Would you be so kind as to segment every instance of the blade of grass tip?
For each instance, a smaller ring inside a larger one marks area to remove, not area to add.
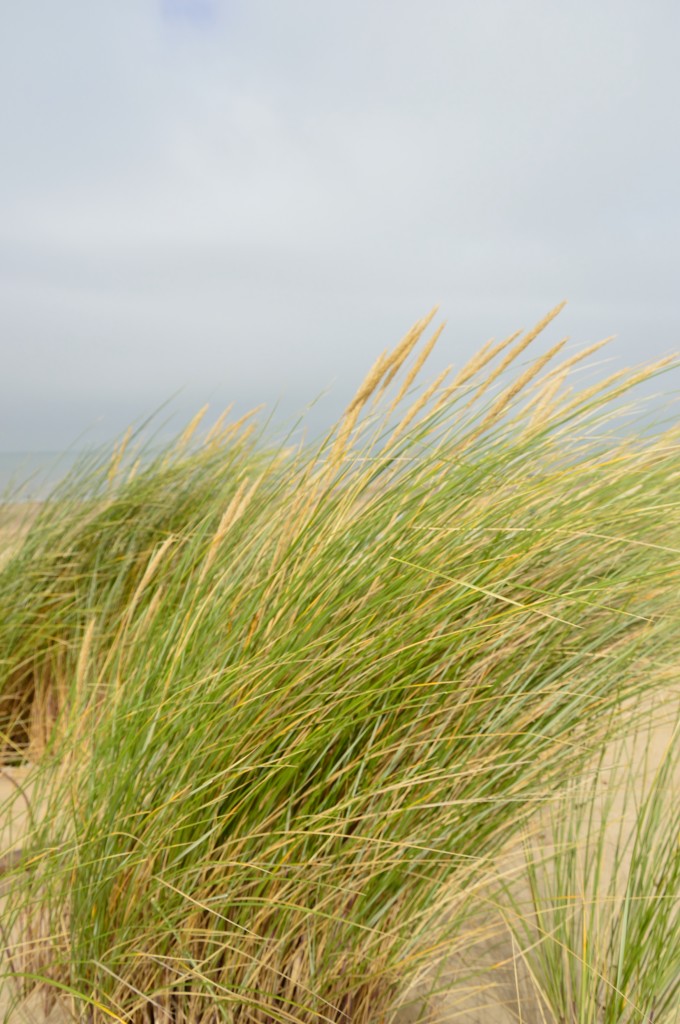
[[[430,400],[440,389],[442,384],[453,368],[449,365],[444,369],[432,383],[423,393],[411,406],[406,412],[398,425],[397,425],[384,447],[384,453],[387,453],[393,446],[399,437],[403,436],[409,426],[417,416],[420,411],[425,408]]]
[[[566,379],[570,370],[577,364],[613,340],[613,335],[587,347],[556,366],[535,383],[532,390],[538,389],[536,394],[524,405],[521,416],[524,416],[536,406],[536,410],[527,427],[527,433],[531,433],[549,417],[548,409],[559,389]]]
[[[133,434],[133,429],[130,425],[120,443],[115,446],[113,456],[111,460],[107,476],[109,484],[113,483],[117,475],[120,465]]]
[[[524,430],[520,436],[521,439],[529,438],[530,436],[548,425],[551,417],[551,411],[555,410],[554,400],[566,380],[567,374],[566,373],[548,382],[541,391],[522,411],[522,416],[525,416],[530,407],[535,407],[532,415],[529,419]]]
[[[614,335],[605,338],[586,347],[548,371],[545,376],[535,383],[535,387],[539,388],[556,376],[567,372],[579,363],[615,339]]]
[[[169,549],[181,539],[171,533],[162,543],[153,554],[147,565],[144,573],[126,608],[120,627],[119,636],[119,641],[127,630],[137,606],[143,594]]]
[[[526,371],[502,392],[493,404],[481,422],[475,427],[471,433],[465,436],[455,450],[459,453],[468,449],[472,443],[480,437],[492,426],[496,424],[517,394],[528,384],[565,344],[567,339],[563,339],[555,345],[546,353],[531,364]]]
[[[387,350],[383,350],[375,361],[351,400],[341,421],[342,424],[345,417],[364,405],[378,386],[384,375],[392,364],[395,355]]]
[[[383,394],[406,361],[422,337],[427,328],[439,311],[439,305],[432,307],[429,313],[415,324],[398,344],[393,351],[392,364],[378,392],[378,398]]]
[[[520,336],[521,331],[516,331],[501,342],[494,344],[493,339],[486,343],[479,352],[474,355],[461,369],[448,386],[444,389],[436,407],[436,411],[448,403],[454,392],[460,389],[503,350]]]
[[[212,444],[219,444],[219,440],[225,427],[226,420],[233,410],[233,403],[230,403],[219,415],[207,432],[204,439],[204,445],[209,446]]]
[[[340,421],[337,434],[327,462],[327,469],[331,474],[346,454],[350,436],[357,423],[362,409],[378,386],[384,375],[392,365],[394,354],[384,350],[376,360],[362,383],[347,407]]]
[[[241,435],[240,440],[244,440],[247,435],[244,429],[248,423],[252,428],[252,419],[265,408],[264,404],[261,404],[248,411],[232,424],[225,427],[219,441],[223,443],[230,438],[234,438],[240,431]]]
[[[349,443],[349,439],[358,421],[361,410],[361,405],[355,405],[352,409],[345,413],[340,429],[329,455],[328,459],[323,468],[322,473],[322,477],[324,481],[335,471],[347,453]]]
[[[266,474],[262,473],[248,488],[249,479],[243,479],[221,518],[211,542],[198,580],[199,584],[202,583],[214,562],[219,548],[222,542],[231,528],[243,515]]]
[[[425,363],[431,354],[446,325],[445,323],[439,326],[425,345],[421,351],[406,377],[399,390],[389,407],[388,412],[388,417],[401,402],[420,373]]]
[[[205,404],[193,417],[182,432],[177,440],[175,445],[176,451],[180,451],[186,448],[197,429],[209,410],[209,405]]]
[[[345,416],[350,415],[365,406],[369,398],[380,388],[380,393],[385,389],[401,367],[431,321],[436,314],[438,307],[434,307],[429,314],[417,323],[400,343],[390,353],[386,350],[379,356],[347,408]],[[351,431],[345,423],[341,435],[346,439]],[[353,416],[351,421],[353,426],[356,422],[357,417]]]
[[[142,464],[141,458],[137,458],[132,464],[129,471],[125,482],[129,485],[137,475]]]
[[[589,400],[596,396],[599,400],[597,404],[609,402],[614,398],[654,375],[658,371],[673,364],[678,356],[672,355],[663,358],[656,362],[643,367],[632,373],[630,368],[617,371],[604,380],[579,393],[568,405],[559,407],[559,415],[563,416],[575,409],[585,407]],[[624,381],[619,387],[610,387],[619,381]]]
[[[505,370],[538,336],[559,314],[566,307],[566,301],[562,301],[555,307],[527,333],[518,342],[478,388],[466,408],[478,402],[491,385]]]
[[[564,338],[558,342],[542,356],[537,359],[499,396],[491,407],[482,425],[493,422],[518,393],[522,391],[541,370],[566,343],[568,339]]]

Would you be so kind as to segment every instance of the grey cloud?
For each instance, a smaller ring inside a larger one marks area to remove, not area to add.
[[[0,14],[0,88],[9,100],[0,116],[0,308],[3,350],[1,449],[61,446],[104,414],[103,437],[184,387],[181,409],[204,401],[285,401],[296,408],[335,380],[337,393],[324,407],[335,412],[372,358],[437,301],[449,323],[438,361],[461,361],[488,337],[529,325],[565,295],[571,303],[556,330],[585,343],[616,331],[612,359],[623,365],[680,347],[680,292],[675,254],[680,223],[680,140],[671,128],[680,82],[674,50],[680,19],[677,4],[622,2],[548,4],[535,0],[415,4],[383,0],[332,5],[234,0],[202,4],[121,0],[116,5],[55,4],[26,0]]]

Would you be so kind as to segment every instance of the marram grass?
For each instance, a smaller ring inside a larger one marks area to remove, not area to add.
[[[649,713],[654,732],[641,731],[634,741],[614,748],[616,757],[600,758],[591,778],[575,780],[566,786],[550,812],[552,825],[547,849],[535,840],[525,842],[525,870],[519,874],[519,885],[506,886],[505,916],[509,920],[520,962],[538,1006],[550,1020],[589,1024],[642,1024],[680,1021],[680,693],[666,694],[665,707]],[[659,727],[665,718],[672,721],[663,731]]]
[[[643,437],[603,433],[622,395],[677,362],[669,360],[617,374],[580,391],[568,385],[579,362],[600,346],[556,362],[563,341],[526,363],[526,351],[557,309],[532,331],[483,348],[468,365],[419,389],[418,379],[433,343],[422,339],[433,316],[418,323],[392,352],[381,355],[334,430],[318,445],[266,447],[251,418],[201,434],[198,419],[163,453],[134,460],[134,437],[77,470],[44,506],[22,546],[0,571],[0,729],[6,762],[37,761],[36,803],[45,809],[12,876],[4,926],[11,952],[7,969],[23,988],[69,997],[74,1013],[93,1021],[378,1022],[405,1019],[414,986],[465,930],[494,857],[610,736],[631,727],[642,698],[661,690],[675,674],[680,541],[678,425]]]

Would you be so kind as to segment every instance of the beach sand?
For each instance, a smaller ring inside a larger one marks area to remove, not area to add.
[[[48,1007],[43,996],[35,990],[27,999],[20,1000],[16,986],[5,975],[12,970],[11,955],[25,939],[19,926],[8,930],[5,912],[6,894],[10,873],[22,848],[24,838],[29,828],[32,814],[38,812],[33,797],[32,766],[12,767],[0,767],[0,921],[2,925],[2,946],[0,950],[0,1020],[9,1024],[64,1024],[72,1019],[65,1001],[58,1000]]]
[[[7,562],[12,555],[18,550],[41,506],[41,502],[23,502],[21,503],[8,503],[0,504],[0,567]]]

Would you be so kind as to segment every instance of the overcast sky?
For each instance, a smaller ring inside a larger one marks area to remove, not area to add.
[[[63,448],[81,435],[94,444],[172,397],[180,421],[208,400],[217,411],[232,399],[240,409],[262,401],[293,412],[330,386],[319,415],[334,416],[373,359],[436,303],[448,323],[435,364],[462,363],[484,341],[532,324],[564,297],[570,302],[545,342],[568,333],[575,348],[615,333],[604,372],[680,349],[680,134],[678,130],[680,7],[676,0],[347,0],[23,0],[3,3],[0,18],[0,451]]]

